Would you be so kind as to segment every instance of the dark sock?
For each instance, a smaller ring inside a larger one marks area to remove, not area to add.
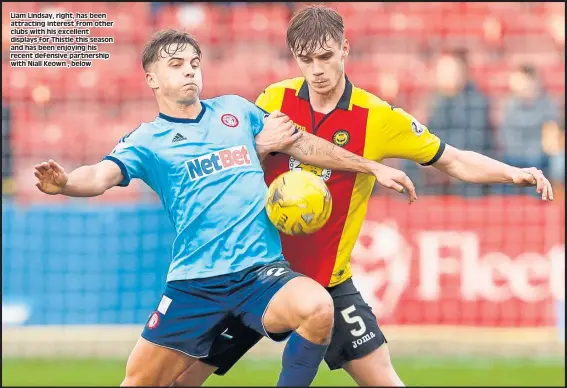
[[[295,332],[290,335],[282,357],[282,363],[283,367],[278,381],[277,386],[301,386],[305,387],[310,385],[314,379],[317,373],[320,364],[324,358],[328,345],[315,344],[304,338]]]

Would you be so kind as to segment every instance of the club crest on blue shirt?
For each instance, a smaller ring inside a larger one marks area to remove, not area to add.
[[[223,124],[229,127],[235,127],[239,125],[239,121],[238,120],[234,115],[230,114],[224,114],[221,116],[221,120]]]

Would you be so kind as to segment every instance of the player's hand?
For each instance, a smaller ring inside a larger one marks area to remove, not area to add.
[[[548,179],[543,175],[542,171],[534,167],[528,168],[518,168],[512,175],[512,179],[513,183],[519,186],[526,187],[536,186],[536,189],[538,193],[542,194],[542,200],[546,201],[549,200],[553,200],[554,196],[552,186]]]
[[[43,162],[34,166],[35,169],[34,174],[38,180],[36,186],[41,192],[51,195],[61,194],[68,181],[68,176],[60,165],[51,159],[47,162]]]
[[[286,115],[278,111],[274,111],[264,119],[264,129],[257,135],[255,139],[258,152],[264,152],[266,153],[278,151],[284,149],[293,143],[302,136],[303,132],[301,131],[296,131],[293,121]]]
[[[382,164],[379,164],[373,171],[377,181],[382,186],[394,190],[402,194],[407,193],[410,204],[417,200],[417,194],[413,183],[409,177],[402,171]]]

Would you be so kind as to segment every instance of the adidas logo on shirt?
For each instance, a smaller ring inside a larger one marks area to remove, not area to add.
[[[187,140],[184,136],[179,133],[177,133],[172,140],[172,143],[178,142],[180,141]]]

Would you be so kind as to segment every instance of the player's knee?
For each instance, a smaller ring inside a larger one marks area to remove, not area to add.
[[[334,307],[332,298],[326,291],[322,290],[310,298],[310,302],[303,304],[301,315],[301,324],[299,325],[298,332],[312,342],[319,343],[327,342],[331,335],[334,321]]]

